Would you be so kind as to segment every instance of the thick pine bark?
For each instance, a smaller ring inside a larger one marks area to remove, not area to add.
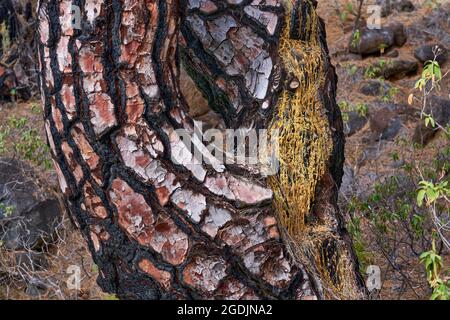
[[[301,261],[290,255],[273,201],[274,196],[265,178],[245,167],[232,165],[222,169],[201,164],[191,165],[191,157],[175,134],[176,129],[195,130],[179,85],[180,59],[227,128],[268,128],[279,105],[279,95],[292,80],[284,69],[278,46],[287,14],[279,0],[230,1],[139,0],[40,0],[39,17],[41,86],[46,128],[62,190],[75,220],[87,241],[100,271],[98,282],[107,291],[116,293],[122,298],[158,299],[165,298],[232,298],[237,299],[270,298],[294,299],[362,297],[362,289],[351,247],[336,205],[337,191],[342,175],[343,147],[342,122],[335,101],[336,76],[328,58],[323,27],[320,23],[317,35],[323,60],[324,82],[318,92],[331,134],[332,149],[323,174],[315,189],[315,200],[310,214],[316,224],[325,226],[332,236],[321,240],[317,253]],[[71,5],[79,6],[82,14],[81,30],[71,28]],[[292,22],[309,4],[300,0],[294,8]],[[345,279],[347,290],[336,291]],[[179,164],[171,162],[176,156]],[[324,266],[321,272],[316,264]],[[295,30],[290,33],[295,40]]]

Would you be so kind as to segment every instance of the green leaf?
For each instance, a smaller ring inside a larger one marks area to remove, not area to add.
[[[425,198],[426,191],[423,189],[421,189],[418,193],[417,199],[417,203],[419,207],[422,207],[424,198]]]

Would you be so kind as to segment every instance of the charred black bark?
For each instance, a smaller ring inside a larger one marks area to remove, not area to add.
[[[226,4],[222,1],[108,0],[41,0],[39,8],[40,30],[39,49],[41,68],[41,85],[47,132],[62,190],[68,202],[70,210],[88,243],[95,262],[99,267],[99,284],[107,291],[116,293],[122,298],[142,299],[211,298],[256,299],[260,298],[301,299],[326,297],[315,274],[310,274],[309,267],[290,258],[272,202],[273,195],[264,176],[245,167],[227,166],[219,169],[210,165],[189,163],[192,157],[174,131],[180,128],[192,133],[195,129],[179,84],[179,65],[181,59],[214,110],[229,128],[268,128],[279,103],[278,95],[284,90],[287,76],[279,55],[279,40],[284,24],[285,11],[280,1],[244,2],[237,4]],[[319,94],[328,112],[328,123],[334,130],[329,168],[332,178],[325,180],[319,188],[315,210],[331,205],[333,220],[339,215],[336,205],[337,186],[342,175],[343,147],[342,124],[335,102],[335,73],[329,63],[323,33],[320,38],[326,63],[326,84]],[[77,30],[70,24],[72,3],[82,9],[81,30]],[[341,229],[335,229],[335,236],[342,237]],[[354,292],[359,294],[360,287],[354,285]]]

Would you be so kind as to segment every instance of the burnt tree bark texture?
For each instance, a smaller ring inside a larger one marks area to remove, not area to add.
[[[41,0],[38,7],[39,29],[40,81],[46,128],[61,188],[73,216],[88,243],[99,270],[98,282],[104,290],[117,293],[120,298],[147,299],[268,299],[361,298],[364,294],[351,245],[337,207],[337,191],[342,176],[343,146],[342,121],[335,103],[336,77],[328,57],[323,24],[316,15],[313,1],[242,0]],[[291,128],[289,133],[282,132],[280,143],[295,143],[293,161],[301,160],[297,174],[315,181],[293,181],[288,167],[282,167],[285,177],[264,178],[256,169],[240,165],[215,166],[192,162],[193,155],[181,141],[175,130],[194,131],[194,123],[180,88],[180,61],[219,118],[223,128]],[[300,207],[280,205],[284,193],[305,198],[307,205]],[[73,27],[72,5],[81,9],[80,29]],[[291,127],[283,114],[301,110],[293,116],[301,125]],[[292,191],[286,190],[286,180],[293,185]],[[303,113],[301,104],[309,105]]]
[[[0,3],[0,99],[5,100],[10,100],[18,98],[26,100],[38,93],[37,81],[36,62],[37,59],[35,38],[36,22],[32,3],[28,0],[2,0]]]

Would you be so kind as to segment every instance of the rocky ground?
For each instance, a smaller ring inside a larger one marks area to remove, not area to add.
[[[416,205],[417,182],[428,177],[442,178],[448,174],[449,146],[445,133],[425,127],[420,117],[422,106],[418,100],[408,101],[415,85],[421,74],[425,60],[434,59],[432,48],[439,44],[442,53],[437,57],[444,75],[450,68],[450,56],[445,48],[450,48],[450,2],[444,1],[399,1],[379,1],[365,1],[362,17],[355,28],[358,7],[356,1],[319,1],[319,12],[326,22],[330,53],[339,78],[338,101],[344,116],[347,137],[345,173],[340,200],[361,264],[362,274],[370,264],[381,268],[382,289],[371,292],[374,299],[428,299],[431,295],[423,267],[419,262],[419,254],[430,249],[433,225],[428,217],[429,213]],[[60,204],[56,179],[48,158],[38,100],[36,96],[32,102],[0,103],[0,186],[3,194],[0,218],[1,226],[15,226],[16,233],[7,235],[3,231],[0,243],[0,298],[41,299],[114,299],[102,292],[95,283],[97,270],[81,237]],[[433,114],[444,126],[449,124],[450,96],[450,76],[446,76],[430,98]],[[371,31],[364,28],[368,17],[366,4],[376,3],[383,5],[382,31]],[[44,241],[22,236],[26,231],[41,223],[46,224],[45,233],[37,236]],[[192,84],[184,78],[184,86],[196,105],[206,105],[199,94],[192,90]],[[70,290],[70,285],[74,272],[80,271],[81,290]],[[22,203],[22,209],[8,216],[8,206]],[[33,181],[31,189],[20,189],[24,181]],[[448,252],[441,250],[445,264],[448,269],[449,261]],[[199,109],[192,112],[199,118],[209,116]],[[354,29],[361,30],[355,42]],[[43,216],[50,216],[54,219],[43,222]],[[15,179],[10,178],[15,169]]]
[[[327,29],[330,52],[339,77],[338,100],[343,111],[347,134],[345,174],[341,194],[341,203],[355,240],[363,271],[370,264],[381,266],[383,285],[380,292],[374,292],[375,297],[381,299],[424,299],[430,296],[423,268],[418,262],[418,254],[428,249],[432,225],[423,224],[423,236],[414,237],[406,219],[394,216],[405,207],[409,215],[424,216],[428,215],[415,205],[417,184],[420,179],[419,172],[428,170],[436,172],[435,166],[442,168],[442,163],[449,161],[448,137],[431,129],[431,135],[424,131],[424,120],[419,118],[422,105],[417,100],[409,106],[408,98],[421,74],[424,62],[433,58],[432,49],[436,45],[450,49],[450,6],[448,2],[438,7],[435,3],[423,1],[390,1],[404,4],[393,8],[390,14],[381,19],[382,33],[393,33],[392,45],[377,51],[379,36],[362,33],[360,48],[351,48],[353,30],[355,23],[354,15],[348,14],[341,20],[347,1],[318,2],[321,14],[327,23]],[[442,80],[440,91],[435,91],[432,106],[444,125],[449,123],[450,78]],[[438,58],[443,74],[449,70],[448,54],[446,50]],[[387,216],[383,222],[389,230],[385,232],[377,230],[378,218],[374,220],[373,216]],[[448,266],[448,251],[444,256]],[[337,6],[341,14],[337,14]]]

